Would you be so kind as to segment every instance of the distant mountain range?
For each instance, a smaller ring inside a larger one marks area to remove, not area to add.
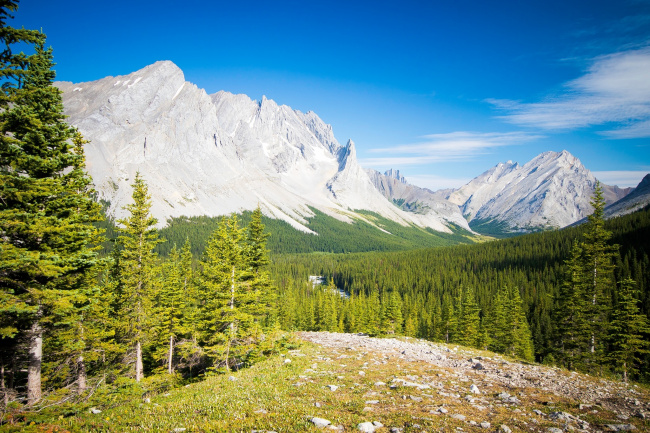
[[[545,152],[523,166],[510,162],[497,165],[459,189],[434,192],[408,184],[397,169],[382,173],[362,169],[358,163],[354,144],[350,139],[344,147],[335,138],[331,126],[326,124],[313,112],[302,113],[263,97],[260,101],[222,91],[210,95],[185,80],[182,71],[169,60],[153,64],[131,74],[78,84],[59,82],[68,121],[77,127],[90,142],[86,147],[88,170],[93,178],[100,197],[110,203],[109,213],[117,217],[124,215],[123,208],[130,200],[135,173],[139,171],[148,184],[153,203],[152,212],[163,226],[171,217],[207,215],[216,216],[253,209],[259,205],[267,216],[286,221],[298,230],[309,232],[308,221],[316,209],[339,220],[350,222],[359,219],[373,223],[366,210],[405,226],[411,225],[446,233],[461,229],[468,232],[495,225],[505,232],[524,232],[567,226],[591,213],[590,199],[597,179],[569,152]],[[608,204],[630,195],[632,189],[604,186]],[[627,210],[639,205],[635,202],[620,205]]]

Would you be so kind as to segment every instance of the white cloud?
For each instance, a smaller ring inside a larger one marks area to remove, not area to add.
[[[635,187],[640,183],[644,176],[650,173],[650,169],[647,171],[596,171],[592,172],[599,181],[607,185],[616,185],[620,187]]]
[[[485,133],[459,131],[445,134],[433,134],[422,137],[423,141],[417,143],[386,148],[372,149],[370,153],[383,154],[388,154],[392,156],[381,156],[361,159],[360,163],[365,167],[418,165],[441,162],[466,160],[476,156],[488,153],[493,148],[516,145],[541,138],[542,136],[523,132]]]
[[[602,133],[613,138],[637,138],[650,136],[650,128],[647,124],[650,120],[650,46],[642,49],[621,52],[596,58],[586,74],[565,84],[565,93],[550,97],[541,102],[523,103],[515,101],[492,99],[487,101],[509,114],[501,117],[514,124],[558,130],[566,130],[613,123],[619,124],[616,128]]]

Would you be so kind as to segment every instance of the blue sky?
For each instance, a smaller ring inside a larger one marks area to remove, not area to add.
[[[22,0],[12,25],[43,29],[54,52],[58,80],[79,82],[126,74],[159,60],[171,60],[184,71],[186,79],[210,93],[225,90],[259,99],[263,96],[302,111],[312,110],[331,126],[342,145],[350,138],[355,142],[361,164],[371,169],[397,168],[414,184],[435,189],[459,186],[498,163],[510,160],[525,163],[541,152],[568,150],[608,185],[635,186],[650,169],[650,0],[533,1],[276,1],[132,1]]]

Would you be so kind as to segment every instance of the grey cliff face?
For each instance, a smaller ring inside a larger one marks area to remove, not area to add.
[[[434,215],[424,218],[397,209],[374,188],[367,174],[358,165],[353,143],[341,147],[334,136],[331,126],[326,124],[313,112],[302,113],[263,97],[260,101],[222,91],[210,95],[185,80],[182,71],[170,61],[161,61],[126,76],[108,77],[97,81],[77,84],[59,82],[68,119],[91,143],[86,146],[88,167],[100,196],[111,203],[109,213],[117,217],[124,215],[123,207],[130,201],[132,181],[138,171],[147,182],[153,202],[152,212],[163,226],[169,217],[201,215],[217,216],[261,207],[266,215],[287,221],[297,229],[308,231],[305,218],[313,215],[310,206],[345,221],[363,217],[354,213],[352,209],[366,209],[403,224],[414,224],[449,232],[442,218]]]

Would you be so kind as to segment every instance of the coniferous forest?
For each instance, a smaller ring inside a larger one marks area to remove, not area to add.
[[[322,234],[318,237],[293,231],[279,223],[265,218],[260,210],[216,219],[202,218],[174,220],[164,230],[157,230],[147,185],[139,175],[134,179],[132,201],[126,208],[126,218],[106,222],[84,165],[84,138],[65,121],[60,91],[54,87],[53,53],[41,31],[10,28],[6,22],[18,5],[14,0],[0,1],[0,34],[6,48],[0,54],[3,87],[0,95],[0,383],[4,406],[17,402],[33,407],[46,398],[75,400],[110,387],[117,388],[148,380],[171,384],[244,368],[291,343],[281,331],[310,330],[362,333],[381,336],[403,335],[491,350],[530,362],[543,362],[597,375],[610,375],[624,380],[649,381],[650,250],[650,209],[606,222],[603,217],[604,201],[598,187],[592,201],[594,211],[585,224],[567,229],[469,245],[451,245],[473,242],[466,234],[437,235],[418,229],[392,227],[402,237],[391,237],[372,227],[334,222],[317,213],[310,227]],[[338,230],[348,231],[344,243],[327,234]],[[326,283],[315,285],[309,276],[321,276]]]

